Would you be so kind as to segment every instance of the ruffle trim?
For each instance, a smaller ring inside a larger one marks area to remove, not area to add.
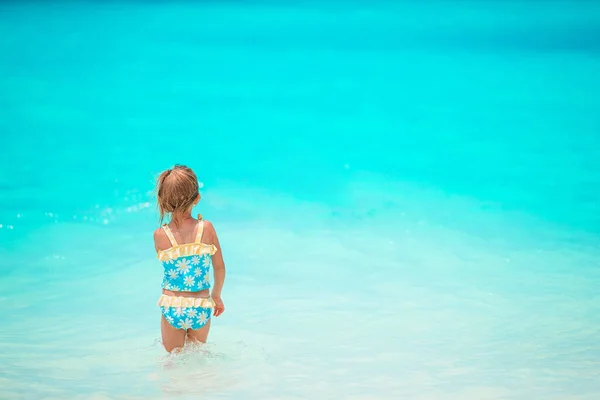
[[[216,246],[212,244],[209,245],[204,243],[190,243],[186,244],[174,246],[166,250],[162,250],[157,253],[157,256],[160,261],[166,261],[182,257],[207,254],[214,255],[217,250]]]
[[[183,297],[177,296],[171,296],[162,294],[157,303],[158,306],[163,307],[188,308],[193,307],[214,308],[215,304],[214,300],[210,297],[206,298]]]

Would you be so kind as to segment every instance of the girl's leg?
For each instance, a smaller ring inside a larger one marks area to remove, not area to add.
[[[207,323],[201,328],[195,330],[191,329],[187,331],[187,337],[190,342],[199,342],[206,343],[210,328],[210,320],[211,322],[210,318]]]
[[[178,329],[174,327],[165,319],[164,315],[161,315],[161,324],[162,342],[164,347],[166,351],[170,353],[174,350],[178,351],[184,348],[185,341],[186,335],[186,331],[182,329]]]

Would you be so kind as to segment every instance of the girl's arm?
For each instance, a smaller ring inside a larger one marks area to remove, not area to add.
[[[214,315],[218,316],[223,313],[225,309],[221,297],[221,293],[224,283],[226,273],[224,261],[218,237],[213,225],[209,222],[205,220],[205,228],[207,228],[211,234],[211,243],[215,246],[217,250],[212,259],[214,274],[214,285],[211,292],[211,298],[216,302]]]

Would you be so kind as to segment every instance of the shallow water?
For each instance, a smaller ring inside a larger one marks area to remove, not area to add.
[[[306,398],[383,399],[596,399],[600,394],[598,354],[600,249],[600,117],[597,112],[600,89],[600,9],[591,2],[345,3],[210,3],[11,3],[0,4],[0,301],[6,314],[0,332],[0,399]],[[152,232],[158,222],[152,193],[155,176],[176,162],[194,167],[205,186],[198,210],[217,227],[229,271],[224,292],[227,313],[213,321],[208,344],[168,357],[160,345],[158,298],[161,272],[153,253]]]

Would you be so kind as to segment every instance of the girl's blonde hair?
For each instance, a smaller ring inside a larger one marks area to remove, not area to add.
[[[160,222],[162,225],[166,213],[184,212],[189,210],[194,203],[199,194],[199,184],[195,174],[189,167],[182,165],[176,165],[172,168],[162,172],[157,179],[157,187],[156,187],[158,206],[160,215]]]

